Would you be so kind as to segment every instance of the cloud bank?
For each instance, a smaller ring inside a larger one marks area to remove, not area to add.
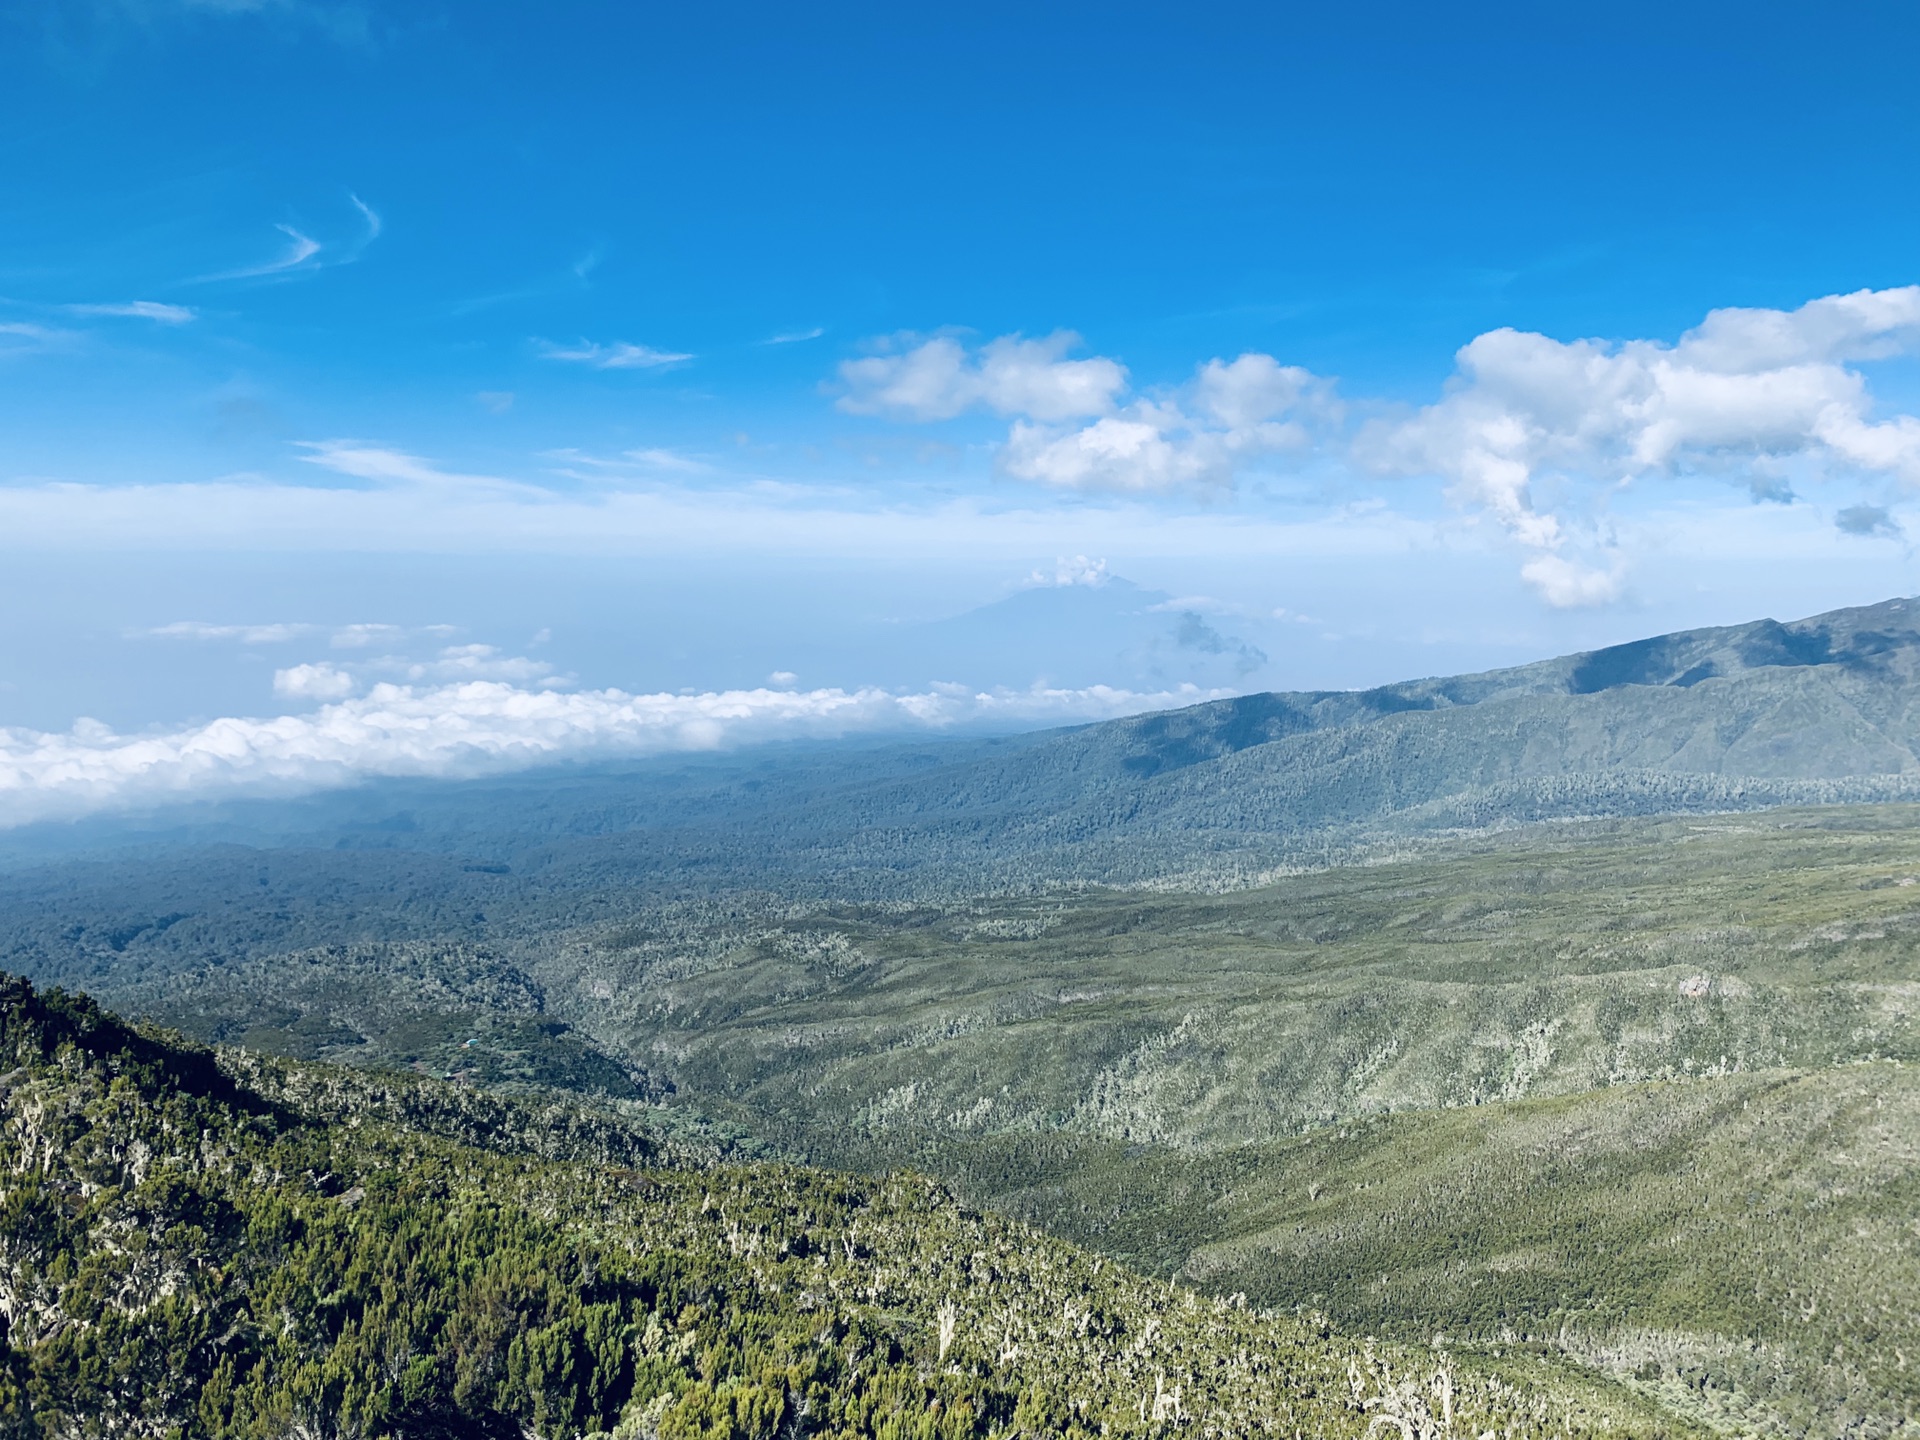
[[[860,733],[923,732],[982,725],[1042,725],[1108,718],[1212,698],[1193,687],[1152,694],[1105,687],[978,692],[955,686],[905,694],[876,689],[752,689],[682,695],[528,688],[495,679],[427,686],[378,684],[363,697],[334,699],[309,713],[269,718],[227,718],[164,734],[122,735],[86,719],[64,734],[0,728],[0,827],[225,794],[306,792],[381,777],[461,777],[515,769],[555,761],[714,750],[783,739],[840,737]],[[279,673],[281,693],[315,699],[344,695],[353,679],[330,665],[300,665]]]

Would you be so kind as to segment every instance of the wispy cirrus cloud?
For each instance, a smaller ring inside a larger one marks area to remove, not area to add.
[[[384,222],[381,216],[375,211],[355,193],[349,191],[348,198],[353,207],[360,213],[365,227],[357,248],[363,249],[380,236],[384,228]]]
[[[284,236],[286,242],[279,254],[270,260],[213,274],[202,278],[208,282],[250,279],[289,274],[319,267],[310,263],[324,248],[320,242],[290,224],[278,223],[273,228]]]
[[[416,636],[439,640],[456,633],[456,627],[444,624],[408,626],[385,622],[360,622],[337,627],[332,633],[330,644],[335,650],[362,650],[378,646],[391,646]]]
[[[303,621],[252,623],[219,623],[194,620],[183,620],[127,632],[129,638],[206,643],[235,643],[245,645],[283,645],[325,635],[334,650],[366,651],[377,647],[389,650],[416,641],[425,641],[440,647],[457,629],[449,624],[405,625],[388,622],[359,622],[332,626]],[[441,655],[454,653],[443,649]]]
[[[430,487],[465,491],[490,490],[538,494],[537,488],[497,477],[446,471],[422,457],[372,443],[349,439],[295,442],[308,453],[299,456],[302,461],[344,476],[389,485]]]
[[[197,319],[197,312],[191,307],[167,303],[141,300],[121,303],[72,304],[64,307],[69,313],[90,317],[142,319],[169,326],[179,326]]]
[[[290,277],[355,263],[383,232],[384,222],[381,216],[355,193],[349,191],[346,198],[359,219],[356,231],[335,240],[323,241],[290,223],[276,223],[273,228],[285,236],[285,245],[278,255],[266,261],[201,277],[199,283]]]
[[[69,349],[82,341],[82,332],[27,321],[0,322],[0,357],[9,354],[28,355]]]
[[[536,340],[536,350],[540,358],[557,362],[580,364],[599,370],[658,369],[688,362],[697,357],[690,353],[668,351],[646,345],[620,341],[605,344],[583,340],[569,344]]]
[[[763,346],[775,346],[801,343],[820,338],[826,334],[826,327],[816,326],[802,330],[777,333],[760,342]]]
[[[614,477],[664,473],[685,476],[713,474],[716,468],[707,461],[663,447],[643,447],[625,451],[613,456],[596,456],[572,448],[548,452],[545,458],[559,462],[558,473],[574,478],[598,482]]]
[[[136,632],[143,638],[205,642],[237,642],[249,645],[283,644],[315,634],[321,627],[304,623],[224,624],[182,620]]]

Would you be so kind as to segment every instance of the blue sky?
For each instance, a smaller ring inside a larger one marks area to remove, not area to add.
[[[1684,625],[1803,613],[1914,590],[1909,496],[1920,481],[1920,89],[1910,82],[1920,20],[1910,6],[1533,5],[792,7],[313,3],[308,0],[72,0],[0,9],[0,723],[17,727],[0,785],[33,811],[61,764],[90,775],[49,810],[192,787],[227,768],[294,784],[395,768],[517,762],[585,746],[654,748],[897,724],[1048,723],[1227,689],[1349,685],[1509,662]],[[304,729],[277,759],[189,764],[213,724],[276,720]],[[394,735],[538,700],[547,720],[416,753]],[[653,713],[573,713],[598,693],[681,697]]]

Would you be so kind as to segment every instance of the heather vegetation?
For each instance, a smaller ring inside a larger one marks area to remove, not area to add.
[[[1145,1279],[1022,1225],[964,1210],[936,1183],[906,1175],[868,1182],[783,1166],[634,1169],[503,1155],[442,1140],[372,1112],[325,1118],[235,1080],[210,1054],[129,1029],[84,1001],[8,979],[0,996],[3,1079],[0,1426],[19,1436],[748,1436],[796,1434],[940,1437],[996,1433],[1276,1435],[1664,1435],[1686,1430],[1607,1386],[1426,1348],[1350,1342],[1324,1327]]]
[[[1135,1270],[1405,1344],[1446,1336],[1455,1354],[1574,1361],[1676,1416],[1742,1433],[1908,1434],[1920,1399],[1905,1360],[1920,1351],[1908,1296],[1919,1289],[1920,1094],[1910,1081],[1920,1045],[1920,832],[1905,806],[1571,824],[1464,839],[1396,861],[1301,874],[1232,894],[1087,889],[939,903],[800,903],[764,895],[638,905],[616,918],[481,943],[366,941],[244,957],[105,989],[112,1001],[228,1046],[226,1066],[258,1093],[317,1117],[375,1116],[410,1133],[549,1159],[697,1166],[784,1157],[868,1175],[908,1168],[952,1184],[968,1201],[1113,1256]]]

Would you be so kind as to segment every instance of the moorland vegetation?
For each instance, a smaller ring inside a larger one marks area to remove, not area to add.
[[[723,1176],[743,1194],[807,1193],[811,1212],[906,1205],[885,1254],[901,1275],[946,1264],[909,1230],[972,1246],[989,1230],[1196,1316],[1193,1346],[1241,1326],[1292,1324],[1298,1375],[1440,1372],[1562,1398],[1579,1418],[1727,1434],[1879,1439],[1920,1435],[1920,636],[1910,601],[1785,625],[1698,632],[1490,675],[1406,684],[1356,696],[1257,696],[1169,715],[1033,737],[678,763],[466,786],[385,788],[261,810],[230,806],[165,834],[135,825],[113,847],[0,872],[0,965],[218,1046],[219,1116],[277,1178],[257,1193],[317,1214],[400,1216],[289,1176],[395,1176],[409,1211],[462,1228],[539,1222],[543,1245],[696,1245],[682,1211]],[[984,1429],[1053,1428],[1138,1411],[1149,1372],[1019,1409],[1028,1386],[1051,1384],[1066,1340],[1000,1336],[1027,1360],[966,1395]],[[366,1433],[432,1434],[421,1415],[505,1416],[542,1434],[668,1421],[612,1402],[438,1389],[364,1410]],[[1413,1409],[1214,1410],[1222,1434],[1267,1411],[1311,1433],[1356,1426],[1435,1440]],[[913,1326],[945,1325],[951,1297],[904,1279],[871,1302],[909,1316],[895,1361],[927,1369]],[[139,1290],[106,1260],[133,1223],[104,1200],[99,1220],[65,1233],[102,1279],[89,1294]],[[65,1092],[101,1153],[139,1111]],[[832,1423],[919,1434],[934,1392]],[[1024,1286],[1076,1316],[1073,1284],[994,1262],[1010,1306]],[[794,1433],[805,1391],[737,1413],[738,1433]],[[321,1351],[277,1351],[259,1394],[279,1394]],[[477,1260],[446,1260],[447,1336]],[[81,1363],[76,1352],[36,1349],[37,1384]],[[747,1310],[702,1345],[757,1345]],[[623,1355],[649,1324],[629,1296]]]
[[[1333,1336],[1322,1319],[1275,1315],[1145,1278],[1015,1222],[964,1210],[937,1183],[909,1175],[867,1181],[775,1164],[631,1168],[475,1149],[393,1121],[389,1106],[355,1107],[356,1082],[311,1072],[308,1089],[332,1096],[332,1116],[270,1098],[222,1068],[212,1053],[128,1027],[86,1000],[0,979],[0,1316],[0,1429],[17,1436],[737,1437],[782,1435],[955,1437],[994,1433],[1268,1435],[1479,1435],[1654,1436],[1686,1433],[1636,1397],[1573,1375]]]

